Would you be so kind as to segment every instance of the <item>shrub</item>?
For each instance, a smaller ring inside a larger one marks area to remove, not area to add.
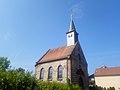
[[[0,77],[0,90],[35,90],[35,89],[37,86],[37,80],[33,77],[35,76],[32,76],[30,72],[20,72],[16,70],[11,70],[5,71],[1,69],[0,70],[0,74],[1,72]]]
[[[79,86],[80,85],[69,84],[71,85],[68,84],[55,82],[41,81],[39,81],[40,90],[81,90]]]

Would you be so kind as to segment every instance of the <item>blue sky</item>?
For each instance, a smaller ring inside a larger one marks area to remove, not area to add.
[[[119,42],[120,36],[120,0],[0,0],[0,56],[3,56],[8,57],[11,62],[11,65],[16,68],[21,67],[31,71],[34,71],[34,67],[35,63],[48,49],[58,47],[66,44],[66,32],[68,31],[70,20],[70,15],[72,12],[74,20],[74,21],[77,31],[79,34],[79,40],[89,66],[88,65],[89,74],[92,74],[94,72],[95,68],[100,67],[104,65],[106,65],[110,67],[115,66],[120,66],[120,40]]]

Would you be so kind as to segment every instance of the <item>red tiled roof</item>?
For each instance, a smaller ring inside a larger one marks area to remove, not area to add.
[[[54,49],[50,49],[41,57],[37,63],[37,64],[40,63],[48,62],[62,59],[66,58],[71,55],[72,51],[73,51],[76,44],[75,45],[67,46],[62,46]]]
[[[106,67],[97,68],[95,71],[95,76],[109,76],[116,75],[120,75],[120,67],[109,67],[109,68],[105,66]]]

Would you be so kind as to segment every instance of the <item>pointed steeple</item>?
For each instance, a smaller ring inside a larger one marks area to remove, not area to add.
[[[72,15],[71,14],[71,19],[70,23],[69,32],[72,31],[76,31],[74,24]]]
[[[67,34],[67,46],[74,45],[75,45],[76,42],[78,42],[78,33],[76,31],[75,27],[72,16],[71,17],[71,18],[69,30],[66,34]]]

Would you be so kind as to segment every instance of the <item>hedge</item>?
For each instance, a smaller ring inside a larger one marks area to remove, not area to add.
[[[53,82],[49,82],[45,81],[47,82],[43,81],[39,81],[40,89],[41,90],[83,90],[78,86],[80,85],[70,84],[70,85],[66,83],[67,84],[63,83]]]

